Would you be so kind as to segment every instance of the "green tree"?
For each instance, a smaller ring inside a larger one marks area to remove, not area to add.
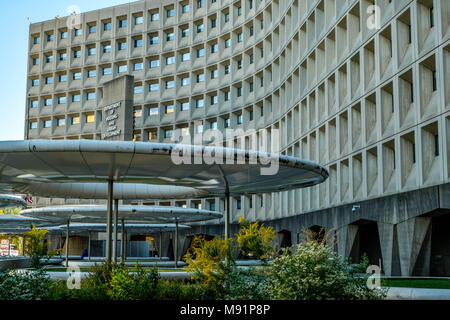
[[[49,259],[56,254],[60,250],[54,250],[50,252],[48,248],[49,243],[44,243],[43,239],[50,230],[36,228],[33,223],[31,230],[24,233],[24,236],[26,240],[26,245],[25,252],[31,259],[31,264],[33,268],[39,269],[46,265]]]
[[[256,259],[262,259],[262,260],[270,258],[274,256],[275,249],[274,251],[273,241],[275,237],[275,232],[272,227],[267,227],[257,221],[253,223],[244,219],[245,218],[239,217],[239,223],[241,227],[238,234],[236,235],[237,239],[238,246],[240,247],[243,254]]]

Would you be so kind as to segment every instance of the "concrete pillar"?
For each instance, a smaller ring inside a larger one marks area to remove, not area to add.
[[[394,243],[394,226],[393,224],[377,222],[379,236],[380,240],[380,244],[382,255],[382,262],[384,274],[387,276],[391,276],[393,271],[393,265]]]
[[[429,272],[430,248],[426,248],[431,245],[431,238],[428,234],[431,230],[431,218],[425,217],[418,217],[416,218],[412,218],[397,224],[398,243],[401,273],[402,276],[411,276],[422,248],[424,245],[425,254],[429,255],[424,257],[425,261],[425,269],[428,264],[428,274]]]
[[[122,219],[121,222],[121,263],[125,263],[125,226],[124,219]]]
[[[176,219],[175,224],[175,244],[174,248],[175,264],[175,268],[179,267],[178,266],[178,252],[179,242],[178,225],[178,219]]]
[[[113,181],[109,179],[108,184],[108,191],[107,212],[107,221],[106,234],[107,232],[106,239],[106,260],[107,262],[111,262],[111,247],[112,229],[111,231],[112,225],[113,195]]]
[[[354,244],[358,229],[358,225],[350,225],[352,224],[345,226],[337,230],[337,240],[338,254],[344,258],[348,258],[350,255],[352,248]]]
[[[70,232],[70,221],[68,218],[67,222],[66,233],[66,242],[65,259],[65,267],[68,268],[69,250],[69,244],[70,240],[69,236]]]
[[[118,217],[119,213],[118,206],[119,201],[118,199],[114,199],[114,223],[113,242],[113,247],[112,258],[115,264],[116,262],[117,264],[117,256],[118,244],[117,246],[118,238]]]

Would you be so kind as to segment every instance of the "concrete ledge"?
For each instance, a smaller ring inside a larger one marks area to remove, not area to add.
[[[437,289],[415,288],[406,288],[390,287],[388,290],[386,299],[389,300],[450,300],[450,289]]]
[[[10,257],[8,258],[4,258],[0,259],[0,271],[5,271],[11,269],[28,268],[31,266],[31,262],[30,258],[26,257]]]

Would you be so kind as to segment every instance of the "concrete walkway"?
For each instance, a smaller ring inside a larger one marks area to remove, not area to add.
[[[388,290],[386,299],[389,300],[450,300],[450,289],[437,289],[415,288],[408,288],[390,287]]]

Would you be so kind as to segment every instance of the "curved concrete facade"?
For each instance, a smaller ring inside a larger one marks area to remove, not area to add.
[[[101,123],[98,106],[102,105],[102,84],[122,74],[134,74],[135,140],[167,142],[170,130],[181,129],[193,135],[205,129],[255,129],[279,140],[281,152],[320,163],[328,168],[331,177],[323,184],[302,190],[234,198],[232,215],[235,222],[240,214],[248,219],[272,221],[288,221],[327,211],[335,222],[321,227],[342,227],[340,220],[359,225],[358,218],[343,218],[353,212],[370,217],[378,229],[386,221],[392,229],[397,223],[381,218],[390,213],[375,214],[372,207],[359,205],[365,201],[376,201],[381,207],[393,197],[414,197],[427,196],[429,187],[446,190],[450,177],[450,42],[450,5],[448,1],[430,0],[374,1],[380,11],[380,28],[370,29],[367,22],[374,22],[370,0],[263,0],[143,1],[81,14],[81,35],[67,28],[66,17],[30,25],[26,138],[73,139],[100,139]],[[412,248],[412,243],[426,241],[428,229],[414,228],[416,216],[430,214],[429,207],[406,208],[402,219],[410,224],[404,231],[408,239],[394,239],[394,231],[384,236],[379,233],[383,262],[399,259],[401,274],[411,274],[424,247]],[[223,209],[222,199],[190,200],[187,205]],[[352,230],[340,245],[352,248],[359,229]],[[287,227],[295,244],[300,227],[312,227],[306,224]],[[393,243],[397,243],[408,256],[392,258]],[[432,211],[449,212],[438,195]],[[67,75],[67,82],[58,82],[60,74]],[[33,65],[34,58],[39,58],[39,65]],[[59,59],[64,52],[68,60]],[[244,148],[253,147],[247,141]],[[61,36],[67,30],[67,39]]]

